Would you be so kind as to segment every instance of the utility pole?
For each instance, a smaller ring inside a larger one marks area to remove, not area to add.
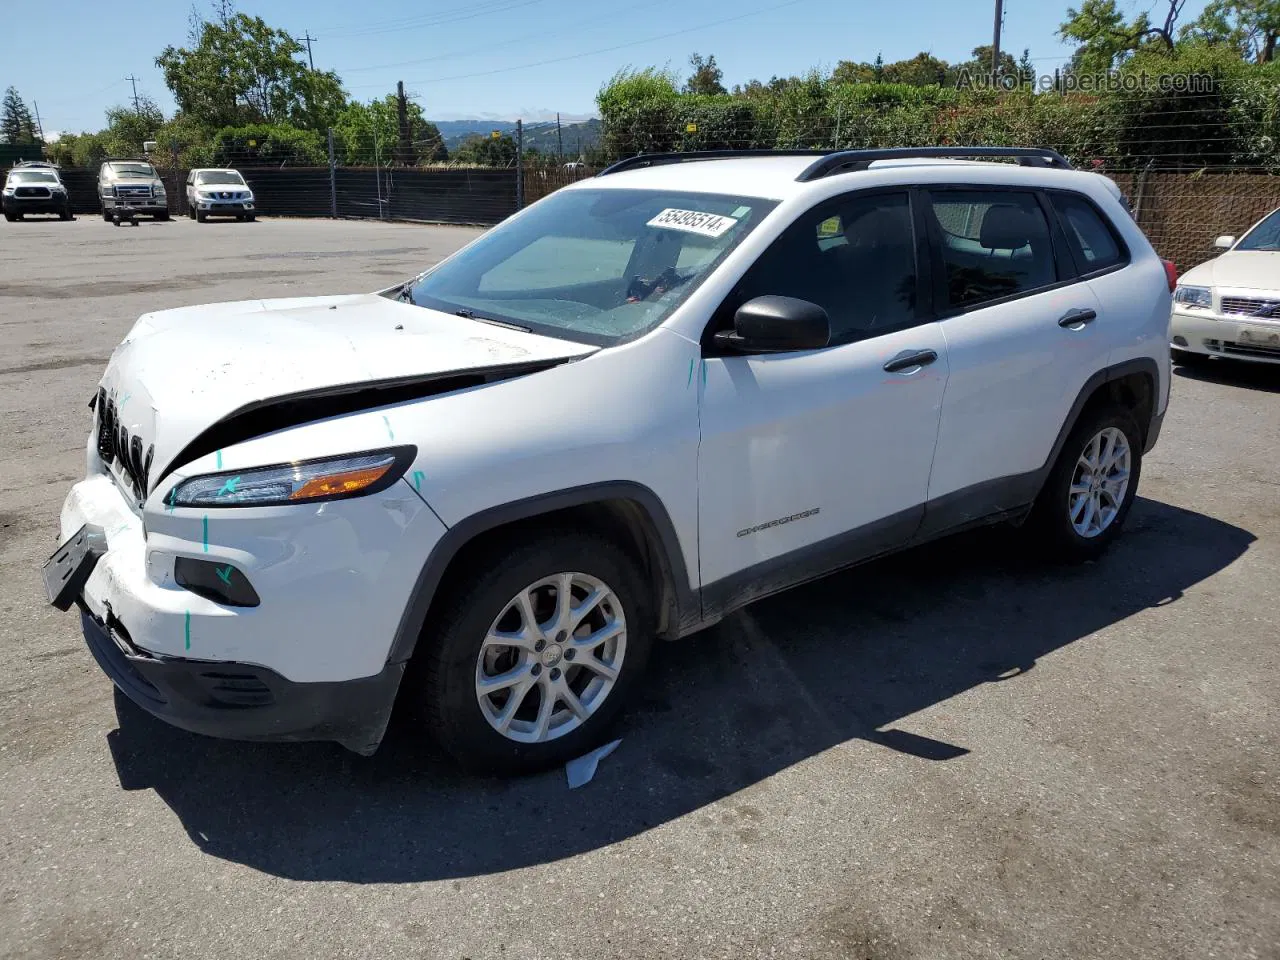
[[[992,80],[994,85],[999,82],[999,76],[1001,45],[1001,37],[1003,21],[1003,0],[996,0],[995,7],[994,32],[992,50]]]
[[[557,154],[559,163],[563,165],[563,149],[560,112],[557,112],[557,118],[556,122],[557,126]]]
[[[131,82],[133,91],[133,99],[135,106],[135,111],[140,118],[141,116],[140,103],[136,88],[137,77],[132,76],[125,78]]]
[[[40,142],[44,142],[44,138],[42,126],[37,103],[33,100],[33,107]]]
[[[398,159],[399,163],[404,166],[412,165],[413,146],[407,113],[407,101],[402,80],[397,83]]]
[[[311,38],[308,30],[301,39],[306,43],[310,70],[314,73],[314,64],[312,56],[312,51],[311,44],[319,38]]]
[[[517,210],[523,209],[524,201],[523,124],[519,117],[516,122],[516,147],[517,151],[516,164],[516,206]]]

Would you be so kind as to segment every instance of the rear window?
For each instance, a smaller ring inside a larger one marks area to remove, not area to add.
[[[1114,231],[1090,202],[1081,197],[1065,194],[1053,194],[1052,202],[1060,217],[1070,245],[1082,272],[1089,273],[1124,263],[1127,258]]]

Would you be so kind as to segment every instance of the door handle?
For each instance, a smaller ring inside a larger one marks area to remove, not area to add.
[[[894,356],[883,365],[883,370],[891,373],[900,372],[915,367],[922,367],[934,363],[938,358],[936,351],[929,349],[922,350],[905,350]]]
[[[1097,311],[1090,309],[1072,309],[1065,314],[1057,321],[1060,327],[1071,329],[1079,329],[1097,318]]]

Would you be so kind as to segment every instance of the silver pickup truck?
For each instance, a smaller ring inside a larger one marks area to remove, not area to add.
[[[98,189],[104,221],[112,221],[114,211],[128,211],[132,214],[147,214],[160,221],[169,220],[166,190],[158,173],[150,161],[143,159],[120,158],[105,160],[100,167],[98,183]]]

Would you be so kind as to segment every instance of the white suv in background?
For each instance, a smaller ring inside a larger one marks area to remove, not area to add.
[[[1096,557],[1120,531],[1167,407],[1170,274],[1126,211],[1114,184],[1045,150],[959,148],[794,155],[638,156],[533,204],[424,274],[379,294],[244,301],[144,314],[112,356],[95,397],[85,479],[73,486],[61,512],[62,545],[44,567],[51,602],[64,609],[78,602],[87,643],[107,675],[140,706],[185,729],[238,739],[335,740],[363,754],[377,748],[396,697],[464,765],[507,773],[558,763],[599,743],[641,676],[653,640],[686,637],[755,599],[853,564],[982,523],[1025,523],[1042,549],[1069,560]]]
[[[1175,360],[1188,365],[1217,356],[1280,364],[1280,208],[1260,220],[1239,240],[1231,236],[1219,236],[1214,245],[1227,252],[1192,269],[1180,278],[1175,294],[1171,325],[1171,343]]]
[[[254,195],[239,171],[232,169],[219,169],[200,168],[189,171],[186,183],[186,194],[189,217],[203,223],[210,216],[234,216],[237,220],[252,221],[256,215]]]

